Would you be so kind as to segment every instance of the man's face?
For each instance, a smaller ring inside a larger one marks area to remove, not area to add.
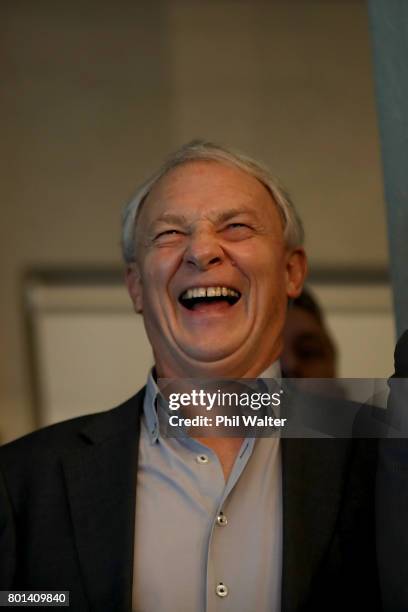
[[[297,306],[290,309],[288,313],[284,330],[284,347],[281,357],[281,363],[282,369],[287,377],[296,378],[335,378],[336,360],[335,347],[325,327],[311,312]]]
[[[237,168],[216,162],[194,161],[177,167],[168,173],[157,183],[144,202],[136,227],[137,263],[129,267],[127,275],[128,288],[136,310],[143,313],[146,330],[153,348],[158,374],[165,377],[226,376],[235,377],[256,376],[279,356],[288,295],[294,298],[300,292],[305,272],[305,257],[301,248],[289,252],[284,245],[282,220],[269,192],[258,180]]]

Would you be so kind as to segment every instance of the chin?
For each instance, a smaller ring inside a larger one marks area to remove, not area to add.
[[[192,342],[181,347],[189,360],[193,360],[195,362],[201,362],[209,365],[212,363],[220,365],[222,361],[227,360],[235,354],[240,345],[232,346],[219,345],[219,338],[218,341],[210,344],[207,341],[205,344],[201,345]]]

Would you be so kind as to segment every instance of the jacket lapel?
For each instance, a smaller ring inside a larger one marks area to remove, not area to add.
[[[345,460],[348,454],[349,440],[336,439],[302,439],[282,439],[283,529],[282,612],[291,612],[301,608],[309,594],[312,580],[325,553],[329,546],[340,504]]]
[[[92,425],[82,431],[83,447],[67,454],[63,461],[70,511],[74,529],[77,550],[86,593],[92,610],[103,610],[107,612],[130,612],[131,605],[133,562],[135,498],[139,431],[139,416],[143,403],[143,392],[133,398],[120,407],[97,417]]]

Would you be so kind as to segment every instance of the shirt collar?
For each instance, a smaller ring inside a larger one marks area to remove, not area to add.
[[[160,394],[160,391],[155,379],[155,370],[153,367],[148,376],[143,408],[146,427],[150,441],[153,445],[157,441],[160,435],[160,430],[159,419],[157,411],[157,401]],[[258,376],[258,380],[272,379],[280,384],[281,376],[281,369],[279,360],[276,360]]]
[[[280,381],[281,377],[281,370],[280,361],[276,360],[257,377],[259,379],[274,379],[278,381]]]
[[[159,434],[159,424],[156,406],[156,401],[160,391],[154,377],[154,369],[153,367],[148,376],[143,408],[145,421],[149,438],[152,444],[157,441]]]

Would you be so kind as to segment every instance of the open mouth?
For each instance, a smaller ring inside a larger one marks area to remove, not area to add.
[[[190,288],[183,292],[179,297],[179,301],[181,305],[190,310],[193,310],[212,305],[218,305],[232,306],[238,302],[242,294],[236,289],[224,286],[214,286],[212,287],[196,287]]]

